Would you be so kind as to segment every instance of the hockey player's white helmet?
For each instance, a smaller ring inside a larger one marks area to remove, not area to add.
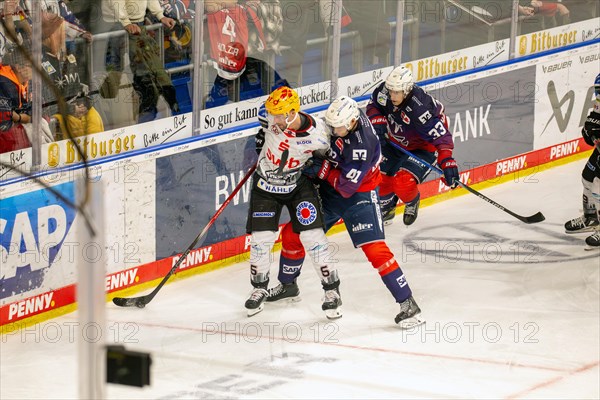
[[[331,103],[326,112],[325,119],[327,124],[334,129],[334,132],[336,132],[335,128],[343,127],[349,131],[353,128],[360,115],[358,104],[351,98],[347,96],[340,96]]]
[[[388,76],[385,81],[385,86],[388,90],[393,91],[399,91],[403,92],[405,96],[409,94],[412,90],[414,86],[414,80],[412,72],[407,68],[403,66],[399,66],[394,69]]]

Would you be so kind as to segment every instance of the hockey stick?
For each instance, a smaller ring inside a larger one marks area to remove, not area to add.
[[[277,175],[282,175],[283,171],[288,160],[289,154],[289,149],[285,149],[282,153],[279,166],[277,171]]]
[[[541,222],[545,220],[544,215],[540,212],[530,216],[525,217],[515,213],[489,198],[466,184],[458,180],[458,185],[480,198],[503,211],[525,223],[529,224]],[[419,162],[443,176],[444,175],[443,170],[433,165],[432,165],[413,154],[409,151],[394,143],[389,141],[393,146]]]
[[[113,303],[121,307],[129,307],[136,306],[139,308],[143,308],[152,300],[167,281],[175,272],[179,266],[196,245],[207,233],[210,228],[223,211],[246,182],[252,175],[256,168],[255,164],[246,174],[234,189],[227,199],[224,202],[215,213],[201,232],[196,237],[158,285],[151,293],[143,296],[128,298],[117,297],[113,298]]]

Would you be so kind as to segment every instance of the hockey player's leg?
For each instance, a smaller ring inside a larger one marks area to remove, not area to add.
[[[327,277],[323,277],[322,282],[324,293],[322,300],[322,309],[325,313],[328,319],[337,319],[342,317],[342,301],[339,289],[340,281],[336,270],[331,271]]]
[[[420,194],[417,185],[418,181],[412,173],[406,170],[400,170],[394,178],[394,191],[405,204],[403,219],[404,224],[408,226],[414,223],[417,218],[420,201]]]
[[[386,226],[392,224],[395,216],[398,199],[394,189],[394,177],[399,170],[405,156],[401,152],[390,145],[383,145],[381,149],[382,153],[382,161],[380,165],[382,180],[379,187],[380,207],[384,223]]]
[[[318,276],[319,276],[324,290],[324,294],[322,308],[328,319],[336,319],[342,317],[342,310],[341,308],[342,302],[339,290],[340,283],[338,273],[332,261],[332,250],[323,229],[313,229],[301,232],[299,236],[302,243],[310,256]]]
[[[421,311],[413,297],[412,292],[404,275],[397,262],[385,242],[379,240],[379,242],[364,244],[361,248],[371,263],[378,271],[382,280],[396,301],[400,306],[400,312],[395,316],[395,321],[401,328],[406,329],[422,324],[424,321],[421,316]]]
[[[596,211],[596,221],[600,220],[600,177],[596,176],[593,181],[592,185],[590,202],[594,204]],[[587,237],[585,241],[587,246],[586,250],[600,249],[600,226],[596,224],[595,228],[595,232],[591,236]],[[600,168],[600,165],[596,166]],[[599,157],[598,155],[600,162],[600,154]]]
[[[397,206],[398,198],[394,192],[394,177],[392,177],[382,174],[382,181],[379,187],[380,201],[380,206],[383,220],[385,225],[391,225],[395,216],[396,206]]]
[[[282,231],[282,248],[280,257],[278,279],[280,283],[276,286],[270,289],[267,302],[272,302],[288,298],[294,301],[299,301],[299,289],[297,283],[297,279],[301,272],[301,268],[303,264],[305,256],[304,248],[298,234],[292,231],[292,224],[288,222],[284,227]]]
[[[264,307],[264,303],[268,295],[267,289],[269,281],[269,274],[272,254],[271,250],[277,237],[277,231],[259,231],[252,232],[251,239],[250,262],[250,272],[251,282],[253,289],[245,303],[245,306],[249,317],[260,312]]]
[[[598,178],[596,169],[593,164],[595,158],[599,157],[596,150],[595,150],[584,168],[582,174],[583,192],[582,197],[583,215],[566,222],[564,226],[566,233],[576,233],[589,232],[593,231],[600,226],[597,214],[597,205],[593,195],[594,180]]]
[[[400,169],[396,174],[394,180],[394,191],[405,204],[403,220],[404,224],[408,226],[414,223],[417,219],[420,202],[420,196],[417,185],[424,181],[431,171],[427,166],[404,154],[402,158]],[[413,151],[416,156],[431,164],[435,163],[437,153],[422,149],[418,149]]]

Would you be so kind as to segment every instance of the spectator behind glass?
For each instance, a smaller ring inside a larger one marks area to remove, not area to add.
[[[164,60],[166,65],[172,62],[190,62],[192,50],[193,20],[195,14],[194,7],[194,2],[189,0],[160,0],[160,4],[163,10],[164,15],[175,20],[177,24],[170,30],[165,30],[164,35]],[[156,19],[148,10],[146,18],[154,23]]]
[[[257,97],[270,93],[271,89],[287,84],[268,63],[266,53],[269,49],[266,44],[262,27],[262,21],[253,7],[239,4],[236,0],[206,0],[204,4],[207,20],[206,36],[210,57],[210,63],[213,68],[209,81],[214,79],[214,83],[208,95],[206,102],[206,108],[218,106],[231,102]]]
[[[553,1],[549,1],[531,0],[529,6],[533,9],[535,14],[539,14],[546,18],[552,18],[556,21],[551,26],[564,25],[570,23],[570,12],[568,8],[563,4],[559,2]]]
[[[19,0],[0,0],[0,63],[2,60],[2,56],[12,44],[22,45],[24,36],[21,32],[30,33],[30,27],[28,22],[23,17],[24,14],[19,6]]]
[[[58,137],[63,138],[69,137],[64,120],[66,116],[66,122],[72,136],[81,136],[87,134],[102,132],[104,128],[101,117],[91,104],[90,100],[87,96],[90,87],[82,81],[82,74],[75,55],[67,53],[65,49],[65,26],[63,18],[55,14],[44,12],[42,18],[43,47],[42,52],[42,68],[48,78],[53,84],[65,101],[67,106],[65,110],[60,110],[55,92],[50,85],[43,85],[43,98],[44,104],[43,115],[47,117],[54,116],[59,124]],[[63,118],[61,111],[66,113]]]
[[[317,36],[323,37],[325,34],[323,25],[320,20],[319,4],[317,0],[281,0],[281,4],[283,21],[283,32],[281,36],[282,58],[279,62],[281,64],[279,71],[282,77],[289,81],[291,87],[298,87],[302,86],[304,80],[302,67],[307,49],[307,40],[310,33]]]
[[[66,35],[68,38],[73,39],[79,37],[83,37],[86,41],[91,42],[92,38],[91,34],[83,25],[71,11],[68,5],[62,0],[39,0],[41,9],[44,12],[49,12],[60,16],[64,19]],[[31,0],[22,0],[22,2],[25,12],[30,15],[30,11],[32,8]]]
[[[365,67],[368,69],[374,69],[373,65],[384,66],[388,66],[390,57],[391,47],[391,28],[388,21],[388,17],[395,17],[386,8],[386,2],[383,0],[373,0],[369,1],[355,0],[347,0],[343,4],[351,19],[348,25],[348,29],[358,31],[361,39]]]
[[[0,65],[0,153],[3,153],[30,147],[31,143],[26,134],[26,131],[23,125],[31,121],[31,99],[29,91],[29,84],[32,74],[32,69],[30,63],[16,46],[7,50]]]
[[[97,21],[97,25],[94,29],[95,33],[116,31],[124,29],[127,33],[130,67],[133,74],[133,86],[139,97],[139,109],[138,122],[147,122],[155,119],[158,113],[157,104],[161,94],[174,114],[180,113],[176,97],[176,91],[160,57],[160,49],[153,37],[148,34],[144,26],[145,15],[147,10],[163,24],[165,28],[172,29],[175,25],[175,21],[165,16],[158,0],[104,0],[102,4],[102,18]],[[112,98],[116,97],[121,87],[121,79],[125,64],[124,55],[125,45],[123,36],[109,38],[106,54],[106,70],[108,74],[100,89],[101,95],[106,98]]]

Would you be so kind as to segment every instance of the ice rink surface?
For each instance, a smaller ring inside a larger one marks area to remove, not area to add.
[[[124,343],[128,349],[152,352],[152,386],[142,389],[108,385],[106,397],[122,399],[336,398],[600,398],[599,251],[584,251],[584,235],[564,235],[563,222],[581,214],[581,173],[584,159],[483,190],[484,194],[523,216],[542,211],[547,221],[528,226],[470,194],[422,208],[415,224],[406,228],[399,217],[386,231],[387,241],[402,267],[428,323],[412,331],[402,331],[392,322],[399,308],[361,251],[353,248],[346,231],[329,237],[337,245],[344,317],[330,323],[320,309],[322,290],[309,260],[299,281],[302,302],[266,305],[264,312],[247,319],[243,303],[250,290],[248,266],[246,262],[170,284],[144,309],[120,309],[108,303],[106,341]],[[74,313],[1,338],[1,399],[72,398],[77,396],[77,344],[69,327],[78,320]]]

